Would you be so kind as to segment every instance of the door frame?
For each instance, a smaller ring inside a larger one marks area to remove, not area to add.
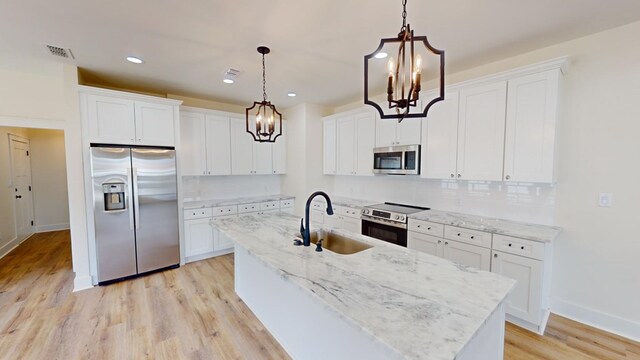
[[[9,145],[9,157],[11,180],[11,187],[15,188],[15,171],[13,141],[26,143],[30,152],[30,139],[17,135],[9,133],[8,135]],[[32,219],[31,232],[24,238],[19,240],[20,243],[27,239],[35,233],[35,208],[34,204],[33,191],[31,191],[30,202]],[[16,234],[16,239],[19,236],[18,231],[18,225],[17,208],[15,199],[14,197],[13,206],[13,211],[15,215],[14,224],[14,230]],[[33,190],[32,183],[33,182],[32,175],[32,167],[30,155],[28,155],[29,159],[28,160],[29,174],[31,181],[30,185]]]

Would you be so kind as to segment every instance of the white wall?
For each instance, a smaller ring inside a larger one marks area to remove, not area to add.
[[[23,128],[0,127],[0,258],[14,247],[19,240],[16,236],[14,202],[14,189],[12,185],[10,151],[9,134],[27,138],[27,130]]]
[[[572,65],[565,77],[558,138],[559,148],[559,166],[558,181],[555,187],[531,185],[515,189],[495,183],[480,191],[468,182],[460,182],[458,190],[449,188],[446,182],[413,181],[401,179],[335,178],[335,191],[341,195],[355,194],[377,200],[418,200],[430,206],[535,222],[548,223],[555,212],[555,224],[565,229],[555,245],[552,299],[552,311],[640,340],[640,242],[637,235],[640,231],[640,167],[636,158],[640,151],[640,105],[640,46],[636,45],[640,27],[640,21],[628,25],[447,76],[447,83],[454,83],[566,55],[570,56]],[[597,201],[599,192],[613,192],[613,206],[609,208],[598,207]],[[335,111],[342,111],[361,105],[357,103],[340,107]]]
[[[281,176],[265,175],[248,175],[244,176],[183,176],[183,195],[185,201],[194,201],[214,199],[222,199],[235,198],[249,196],[258,196],[280,194],[281,186]]]
[[[30,140],[33,191],[36,232],[69,229],[69,216],[64,137],[64,132],[60,130],[31,129],[27,132]]]

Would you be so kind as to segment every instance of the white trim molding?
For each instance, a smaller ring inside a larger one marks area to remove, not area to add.
[[[36,233],[50,232],[52,231],[69,230],[70,228],[70,224],[68,223],[60,223],[58,224],[38,225],[36,225],[35,230]]]
[[[588,325],[636,341],[640,341],[640,323],[596,310],[563,300],[553,299],[551,312],[559,315]]]
[[[91,275],[81,276],[79,276],[78,273],[75,273],[74,281],[74,285],[73,292],[76,292],[92,288],[93,287]]]
[[[14,238],[4,245],[0,247],[0,259],[10,253],[26,240],[32,236],[34,234],[31,234],[21,239],[17,237]]]
[[[32,118],[25,118],[6,116],[0,116],[0,126],[27,128],[49,129],[60,130],[65,130],[65,121],[63,120],[48,119]]]

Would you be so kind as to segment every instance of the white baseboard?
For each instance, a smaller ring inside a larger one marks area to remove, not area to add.
[[[76,272],[74,280],[74,287],[73,292],[77,292],[79,291],[88,289],[93,288],[91,275],[87,275],[79,276]]]
[[[71,228],[70,227],[69,223],[61,223],[59,224],[40,225],[36,225],[35,230],[36,233],[48,232],[53,231],[67,230]]]
[[[7,255],[8,254],[16,248],[23,242],[29,238],[32,234],[28,236],[25,236],[27,237],[21,239],[16,237],[0,248],[0,259]]]
[[[562,316],[588,325],[596,328],[628,338],[635,341],[640,341],[640,323],[596,310],[587,308],[564,300],[552,299],[552,312]]]

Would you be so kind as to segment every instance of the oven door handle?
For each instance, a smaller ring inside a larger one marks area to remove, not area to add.
[[[369,221],[375,223],[389,226],[403,229],[407,229],[407,225],[402,223],[392,223],[377,219],[373,217],[362,215],[361,218],[362,221]]]

